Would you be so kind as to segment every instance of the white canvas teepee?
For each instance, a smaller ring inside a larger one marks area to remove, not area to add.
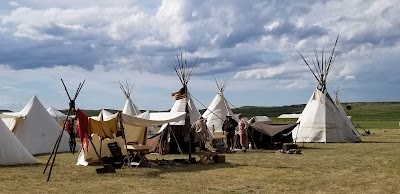
[[[309,68],[317,80],[319,85],[315,90],[299,118],[297,122],[301,123],[292,131],[292,137],[295,142],[359,142],[360,140],[352,128],[348,125],[346,120],[328,93],[326,86],[326,80],[336,56],[335,50],[338,39],[337,37],[335,44],[329,57],[326,57],[323,49],[322,53],[322,57],[319,59],[316,48],[314,48],[314,53],[316,57],[313,68],[307,62],[302,54],[296,50]]]
[[[31,164],[40,163],[37,159],[32,156],[29,152],[22,144],[12,133],[0,118],[0,166],[5,165]]]
[[[175,153],[192,152],[189,150],[188,141],[190,137],[190,132],[191,125],[195,122],[200,119],[201,115],[192,99],[192,97],[188,89],[188,83],[190,79],[198,65],[198,57],[192,65],[188,65],[183,53],[182,50],[180,55],[176,55],[176,58],[174,58],[176,65],[174,69],[183,87],[178,91],[171,94],[173,99],[175,100],[174,104],[170,111],[172,113],[185,112],[185,118],[178,122],[170,123],[162,125],[160,129],[158,134],[152,138],[153,140],[158,139],[154,142],[152,150],[157,150],[161,153],[167,152],[162,142],[162,137],[168,136],[170,138],[167,138],[169,143],[170,153]],[[211,141],[214,137],[210,130],[207,130],[207,139]]]
[[[192,99],[191,98],[189,91],[187,94],[187,97],[182,99],[176,100],[173,106],[170,111],[172,113],[181,112],[185,112],[186,102],[188,105],[188,111],[190,115],[190,125],[192,124],[199,119],[201,115],[199,111],[196,107]],[[180,120],[182,121],[171,123],[169,124],[171,125],[183,125],[185,124],[185,120]],[[163,131],[166,128],[167,124],[165,124],[160,128],[159,133]]]
[[[209,106],[202,116],[207,120],[207,127],[212,131],[218,132],[222,132],[222,126],[227,114],[234,115],[229,105],[227,100],[225,98],[223,93],[226,88],[227,84],[226,80],[222,80],[219,84],[216,80],[217,89],[218,87],[218,92]],[[237,121],[239,121],[238,120],[237,116],[232,117]]]
[[[14,134],[19,140],[27,149],[32,155],[39,154],[47,153],[51,153],[54,147],[56,141],[62,129],[58,123],[50,115],[35,95],[33,97],[21,112],[15,113],[3,113],[13,117],[12,119],[7,119],[6,125],[11,129]],[[61,140],[58,151],[61,152],[65,152],[69,151],[69,135],[64,131],[63,137]],[[77,145],[76,147],[78,151],[81,147]]]
[[[141,114],[141,112],[139,108],[134,104],[131,98],[131,94],[134,86],[133,82],[132,82],[129,80],[127,80],[125,84],[125,88],[119,81],[120,87],[120,88],[123,92],[126,98],[126,102],[122,112],[125,114],[131,115],[132,116]]]

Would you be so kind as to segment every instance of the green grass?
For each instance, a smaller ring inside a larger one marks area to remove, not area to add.
[[[400,121],[400,103],[396,102],[380,102],[382,103],[375,102],[371,102],[369,103],[353,103],[343,104],[344,109],[347,105],[349,105],[353,108],[350,110],[346,110],[347,114],[352,116],[353,120],[366,121]]]
[[[378,128],[383,129],[396,129],[400,127],[399,125],[399,121],[360,121],[359,124],[366,129],[374,129]]]
[[[69,153],[58,154],[57,159],[50,182],[46,182],[46,175],[41,174],[45,164],[22,166],[0,167],[0,193],[135,193],[257,193],[399,193],[400,167],[399,163],[400,159],[400,129],[371,129],[373,134],[367,137],[362,137],[363,143],[325,144],[326,143],[304,144],[303,155],[294,155],[278,154],[271,151],[250,150],[246,153],[226,154],[226,163],[203,165],[199,164],[187,165],[164,166],[149,168],[125,168],[114,174],[96,174],[95,170],[99,166],[92,166],[84,167],[75,165],[77,155],[73,155]],[[151,159],[158,159],[187,158],[187,155],[170,155],[166,156],[150,155]],[[36,157],[43,163],[47,161],[48,155]]]

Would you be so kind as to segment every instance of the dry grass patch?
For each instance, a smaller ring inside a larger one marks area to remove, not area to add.
[[[226,155],[227,163],[204,165],[199,164],[191,165],[162,166],[151,168],[136,168],[119,170],[114,174],[96,174],[95,170],[98,166],[81,167],[75,165],[77,156],[67,153],[59,154],[53,170],[53,174],[50,182],[46,183],[46,175],[41,174],[48,156],[37,156],[43,164],[39,165],[4,167],[0,167],[0,193],[130,193],[134,192],[147,193],[396,193],[400,192],[398,185],[400,178],[400,130],[396,129],[371,130],[374,134],[368,137],[363,137],[363,143],[331,144],[318,143],[314,144],[304,144],[303,155],[295,155],[277,154],[272,151],[251,150],[246,153],[240,152]],[[187,155],[170,155],[166,156],[148,155],[152,159],[160,159],[187,158]]]

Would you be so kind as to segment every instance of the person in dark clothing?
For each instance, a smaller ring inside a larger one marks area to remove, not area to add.
[[[74,154],[75,153],[76,145],[76,141],[75,137],[76,137],[74,129],[74,121],[72,118],[71,120],[67,120],[66,127],[66,129],[70,137],[69,142],[69,144],[70,152]]]
[[[226,139],[226,143],[229,150],[233,150],[233,144],[235,133],[236,128],[238,125],[238,123],[233,119],[231,114],[228,113],[222,127],[223,128],[223,132],[225,135]]]

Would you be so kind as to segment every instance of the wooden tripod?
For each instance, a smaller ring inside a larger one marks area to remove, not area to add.
[[[50,178],[53,167],[56,157],[59,146],[66,127],[66,123],[68,119],[69,116],[76,112],[75,105],[75,101],[83,86],[84,82],[85,84],[85,80],[84,79],[83,83],[79,83],[79,85],[75,94],[74,98],[71,98],[63,80],[61,78],[61,81],[67,94],[70,101],[69,104],[69,108],[67,114],[66,120],[64,122],[62,129],[54,146],[50,156],[48,160],[45,168],[43,172],[43,174],[45,173],[50,162],[51,160],[51,164],[49,172],[47,179],[47,183],[50,179]]]

